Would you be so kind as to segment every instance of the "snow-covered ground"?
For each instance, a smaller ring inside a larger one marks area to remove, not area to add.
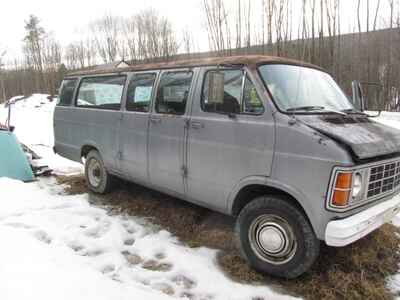
[[[389,126],[400,129],[400,112],[381,112],[380,116],[375,119],[377,121],[388,126]],[[378,113],[376,112],[372,112],[371,115],[375,115]]]
[[[28,184],[4,178],[0,182],[2,203],[0,207],[0,238],[3,242],[0,248],[0,299],[75,299],[167,299],[169,294],[173,296],[194,299],[251,299],[257,297],[265,299],[285,299],[286,297],[277,295],[266,287],[256,287],[235,283],[226,278],[215,265],[215,251],[207,248],[192,249],[184,246],[166,231],[157,229],[142,219],[122,216],[109,216],[105,210],[91,206],[88,201],[88,195],[71,196],[63,194],[62,187],[58,186],[50,179]]]
[[[35,94],[30,97],[15,103],[12,107],[11,124],[15,126],[15,133],[20,141],[29,146],[42,157],[44,157],[49,166],[58,174],[69,174],[82,172],[82,165],[68,160],[58,155],[54,154],[52,148],[54,144],[53,123],[53,115],[56,101],[49,101],[47,95]],[[4,108],[4,105],[0,105],[0,123],[4,124],[8,114],[8,109]],[[11,99],[17,99],[22,97],[20,95]]]
[[[236,283],[226,277],[216,263],[216,250],[204,248],[191,249],[182,244],[168,232],[155,227],[141,218],[108,215],[106,210],[89,205],[87,194],[71,196],[64,193],[62,188],[52,178],[42,179],[33,183],[25,183],[5,178],[0,178],[0,239],[2,243],[0,250],[0,300],[64,299],[68,300],[137,299],[293,299],[288,296],[281,295],[266,286],[255,286]],[[52,153],[53,142],[52,119],[55,103],[48,100],[45,95],[33,95],[32,97],[17,103],[13,109],[11,124],[16,126],[15,132],[20,141],[26,144],[43,156],[45,161],[59,174],[69,174],[82,172],[82,166]],[[0,123],[5,121],[7,109],[0,105]]]

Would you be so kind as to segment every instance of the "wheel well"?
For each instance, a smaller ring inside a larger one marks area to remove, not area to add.
[[[92,150],[96,150],[98,149],[93,146],[89,145],[86,145],[82,147],[81,153],[81,157],[85,157],[86,159],[87,154]]]
[[[242,188],[236,196],[234,202],[232,209],[232,213],[234,216],[238,216],[243,207],[252,200],[257,197],[265,195],[281,195],[286,197],[290,199],[292,204],[299,208],[299,210],[303,212],[306,217],[308,217],[303,208],[295,198],[291,195],[286,192],[279,189],[267,186],[261,185],[249,185]]]

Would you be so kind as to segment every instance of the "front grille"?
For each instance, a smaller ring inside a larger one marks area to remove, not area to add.
[[[379,195],[388,193],[394,191],[400,184],[400,161],[396,162],[391,162],[383,165],[375,166],[370,169],[370,174],[369,181],[368,185],[367,198],[373,198]]]

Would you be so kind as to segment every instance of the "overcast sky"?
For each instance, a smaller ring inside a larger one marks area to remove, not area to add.
[[[180,32],[185,28],[190,30],[194,35],[199,48],[203,50],[207,49],[208,43],[202,7],[202,0],[118,0],[98,0],[94,1],[82,0],[4,0],[0,12],[0,47],[7,49],[8,58],[19,55],[24,34],[24,22],[30,14],[38,15],[42,25],[47,32],[53,32],[56,39],[65,45],[74,40],[79,38],[79,32],[95,19],[108,13],[121,16],[130,16],[146,8],[155,8],[158,12],[171,20],[175,30]],[[347,32],[356,20],[356,0],[342,0],[342,30]],[[381,15],[389,17],[387,0],[382,0],[382,6]],[[373,11],[378,0],[370,0]],[[297,5],[301,4],[301,0],[292,0]],[[255,5],[262,0],[253,0]],[[227,0],[227,4],[236,2]],[[294,16],[298,9],[294,8]],[[253,13],[261,15],[257,10]],[[364,6],[367,0],[362,0]]]

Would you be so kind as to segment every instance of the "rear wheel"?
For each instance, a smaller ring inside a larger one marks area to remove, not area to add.
[[[300,210],[287,199],[276,196],[263,196],[255,199],[245,206],[239,215],[236,226],[237,237],[238,237],[242,254],[252,267],[258,271],[280,277],[289,278],[294,278],[299,276],[308,270],[315,261],[319,254],[319,250],[320,242],[316,237],[311,226],[301,210]]]
[[[109,192],[113,186],[114,180],[113,176],[107,172],[102,159],[98,151],[96,150],[91,150],[86,157],[85,166],[85,175],[88,186],[91,191],[102,194]]]

